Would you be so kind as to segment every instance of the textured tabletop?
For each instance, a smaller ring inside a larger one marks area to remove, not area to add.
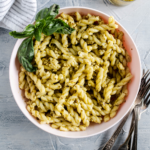
[[[114,127],[107,131],[101,134],[87,138],[79,139],[71,139],[63,138],[49,134],[41,130],[31,123],[23,114],[18,107],[12,95],[9,82],[9,63],[12,50],[16,41],[14,38],[9,36],[9,31],[0,27],[0,150],[96,150],[104,145],[107,140],[109,139],[113,132],[116,127]],[[134,40],[138,48],[140,54],[142,66],[145,70],[146,69],[150,68],[150,6],[150,0],[137,0],[132,4],[128,6],[124,7],[119,7],[113,6],[107,3],[107,0],[38,0],[38,10],[45,6],[49,6],[55,3],[59,4],[61,7],[68,6],[81,6],[90,7],[104,12],[115,17],[115,19],[121,23],[127,30],[130,34]],[[150,117],[150,109],[144,114],[139,122],[138,149],[139,150],[150,150]],[[128,134],[129,121],[124,127],[122,131],[119,136],[119,141],[118,139],[112,150],[117,150],[118,147],[123,141]]]

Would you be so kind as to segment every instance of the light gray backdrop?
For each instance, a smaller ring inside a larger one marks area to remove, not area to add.
[[[108,139],[109,139],[115,128],[115,127],[101,134],[92,137],[81,139],[70,139],[58,137],[47,133],[41,130],[31,123],[22,113],[18,107],[12,95],[9,82],[9,63],[12,50],[16,41],[14,38],[9,36],[9,31],[5,29],[0,28],[0,150],[97,150],[101,146],[103,146]],[[43,0],[38,0],[38,11],[43,7],[47,7],[55,3],[59,4],[61,7],[68,6],[81,6],[90,7],[104,12],[115,17],[127,30],[133,38],[139,50],[142,63],[142,67],[146,69],[150,68],[150,11],[150,0],[137,0],[132,4],[128,6],[124,7],[119,7],[113,6],[107,3],[106,0]],[[138,149],[139,150],[150,150],[150,116],[150,108],[142,117],[139,123]],[[113,150],[117,150],[118,146],[123,142],[128,133],[129,120],[119,136],[119,139],[116,143]]]

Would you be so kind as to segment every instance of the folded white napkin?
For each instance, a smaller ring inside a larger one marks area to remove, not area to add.
[[[37,5],[36,0],[0,0],[0,27],[6,28],[12,30],[18,31],[22,31],[25,27],[26,26],[31,23],[32,20],[36,13],[37,7]]]

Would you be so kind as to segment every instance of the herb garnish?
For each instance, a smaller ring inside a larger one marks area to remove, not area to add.
[[[68,24],[63,21],[63,20],[55,18],[58,14],[60,9],[59,5],[53,4],[55,5],[50,6],[50,8],[45,8],[38,12],[35,18],[36,21],[34,25],[32,24],[27,25],[23,32],[19,32],[13,31],[9,33],[12,37],[20,39],[21,38],[26,38],[22,43],[19,48],[17,53],[18,59],[21,65],[29,72],[35,72],[36,70],[36,69],[31,63],[34,57],[33,39],[32,41],[33,35],[37,41],[40,41],[42,32],[46,35],[50,35],[54,33],[54,32],[62,34],[70,34],[76,29],[71,28]]]

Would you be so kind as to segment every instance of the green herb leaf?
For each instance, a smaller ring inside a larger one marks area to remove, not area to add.
[[[37,68],[35,67],[33,67],[33,66],[25,57],[21,56],[20,59],[20,64],[24,67],[26,71],[31,72],[35,72]]]
[[[19,38],[17,39],[28,37],[33,35],[35,29],[34,25],[30,24],[27,26],[26,27],[23,32],[18,32],[14,31],[8,33],[15,38]]]
[[[48,16],[52,19],[54,19],[58,14],[60,8],[59,5],[54,4],[49,8],[45,8],[38,12],[35,19],[37,22],[37,20],[46,19]]]
[[[55,32],[61,34],[71,34],[75,29],[72,28],[62,20],[58,19],[53,19],[58,15],[60,6],[55,4],[49,8],[45,8],[40,11],[36,16],[35,21],[36,19],[35,25],[30,24],[27,26],[23,32],[19,32],[13,31],[9,33],[9,34],[15,38],[24,38],[29,37],[23,41],[18,50],[18,51],[17,55],[20,63],[25,69],[26,70],[30,72],[34,72],[36,71],[36,67],[34,67],[31,63],[34,57],[34,53],[33,42],[32,37],[35,36],[36,41],[40,41],[42,32],[46,35],[50,35],[54,33]]]
[[[60,5],[54,4],[49,8],[50,15],[49,13],[49,15],[54,17],[52,18],[54,18],[58,15],[60,7],[58,6]]]
[[[43,32],[45,35],[50,35],[54,33],[54,32],[62,34],[71,34],[75,29],[72,28],[66,23],[62,20],[60,19],[52,19],[54,20],[49,20],[49,24],[47,19],[47,23],[48,25],[44,27]]]
[[[44,18],[43,20],[37,20],[35,24],[35,33],[34,31],[35,39],[38,41],[40,41],[41,37],[41,35],[43,28],[44,27],[46,22],[45,22]]]
[[[34,53],[33,42],[32,37],[25,39],[21,44],[18,50],[17,57],[18,55],[18,59],[20,63],[25,69],[26,70],[30,72],[35,72],[36,70],[36,68],[32,66],[32,65],[31,63],[34,57]]]

